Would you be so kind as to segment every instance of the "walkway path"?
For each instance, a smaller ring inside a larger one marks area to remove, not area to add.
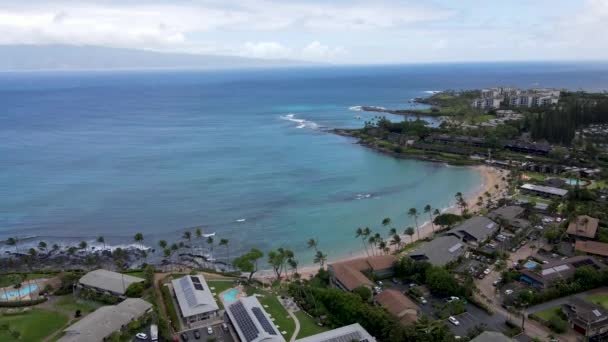
[[[292,310],[284,304],[283,300],[278,296],[276,298],[284,309],[288,312],[289,316],[293,319],[295,326],[294,331],[289,341],[291,342],[295,341],[297,336],[298,336],[300,329],[300,324],[299,320]]]

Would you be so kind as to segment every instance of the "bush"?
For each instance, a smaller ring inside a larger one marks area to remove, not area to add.
[[[162,294],[164,305],[171,321],[171,325],[176,332],[180,330],[179,320],[179,316],[178,316],[173,303],[171,293],[168,287],[160,285]]]
[[[127,297],[133,298],[137,298],[141,297],[145,289],[145,285],[141,282],[136,282],[138,283],[133,283],[129,285],[125,293]]]
[[[23,301],[18,301],[0,302],[0,307],[24,307],[36,305],[46,301],[48,299],[45,297],[41,297],[33,300]]]
[[[364,302],[368,302],[371,299],[372,295],[372,294],[371,290],[367,287],[363,286],[359,286],[353,290],[353,293],[357,294]]]
[[[568,326],[567,322],[561,318],[557,316],[553,316],[550,320],[549,323],[549,327],[555,332],[559,334],[563,333],[567,330],[567,326]]]

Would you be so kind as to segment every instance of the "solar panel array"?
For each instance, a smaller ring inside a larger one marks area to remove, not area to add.
[[[192,307],[199,305],[195,295],[195,294],[190,282],[189,282],[187,277],[184,277],[180,279],[180,285],[184,294],[184,296],[189,306]]]
[[[275,330],[267,319],[267,318],[264,314],[261,309],[257,307],[254,307],[251,309],[254,314],[266,332],[272,335],[276,335],[277,334]]]
[[[460,243],[458,243],[453,246],[449,248],[449,252],[452,253],[453,253],[458,250],[462,247],[462,244]]]
[[[571,263],[576,268],[582,267],[583,266],[590,265],[597,269],[598,268],[597,266],[592,260],[588,259],[585,259]]]
[[[247,312],[245,306],[239,301],[229,306],[229,310],[233,316],[236,321],[236,323],[243,334],[247,342],[252,341],[259,336],[259,332],[255,324]]]
[[[323,340],[323,342],[350,342],[354,341],[365,342],[367,341],[367,339],[363,339],[360,333],[358,332],[351,332],[349,333],[344,335],[332,337],[328,339]]]

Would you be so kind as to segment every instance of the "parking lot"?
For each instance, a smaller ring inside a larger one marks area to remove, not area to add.
[[[466,336],[468,331],[478,325],[485,324],[485,330],[499,331],[503,332],[506,331],[506,327],[504,323],[504,318],[499,315],[491,315],[471,304],[467,304],[466,307],[467,311],[454,317],[461,323],[457,326],[447,321],[446,322],[450,328],[451,331],[457,336]]]
[[[179,335],[180,340],[184,341],[182,334],[187,335],[188,341],[200,341],[204,342],[209,340],[210,338],[214,338],[213,342],[214,341],[219,342],[232,342],[234,341],[230,333],[223,330],[221,324],[217,324],[211,327],[214,333],[208,335],[207,327],[204,327],[192,329],[186,331],[182,331]],[[195,339],[195,331],[198,331],[200,335],[199,339]]]

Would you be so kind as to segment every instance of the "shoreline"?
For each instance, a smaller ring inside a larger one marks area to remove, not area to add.
[[[478,211],[477,200],[479,196],[484,197],[485,192],[490,193],[492,201],[496,201],[500,197],[500,193],[505,190],[506,183],[502,179],[508,172],[508,171],[485,165],[478,165],[474,166],[467,166],[480,172],[481,178],[481,183],[470,192],[464,195],[470,212]],[[319,271],[319,266],[315,264],[306,264],[299,268],[298,272],[303,280],[313,276]],[[368,256],[364,248],[360,248],[358,251],[350,255],[338,257],[327,260],[326,264],[345,261]],[[426,220],[419,225],[420,241],[428,237],[433,235],[434,231],[430,221]],[[275,278],[274,272],[268,269],[264,269],[258,271],[253,277],[259,280],[266,281]],[[418,241],[418,233],[414,234],[411,241],[409,236],[399,233],[403,241],[407,241],[406,245]],[[441,213],[458,213],[458,210],[454,204],[448,207],[440,209]],[[394,252],[394,248],[391,248],[391,252]],[[498,189],[494,186],[498,184]]]

